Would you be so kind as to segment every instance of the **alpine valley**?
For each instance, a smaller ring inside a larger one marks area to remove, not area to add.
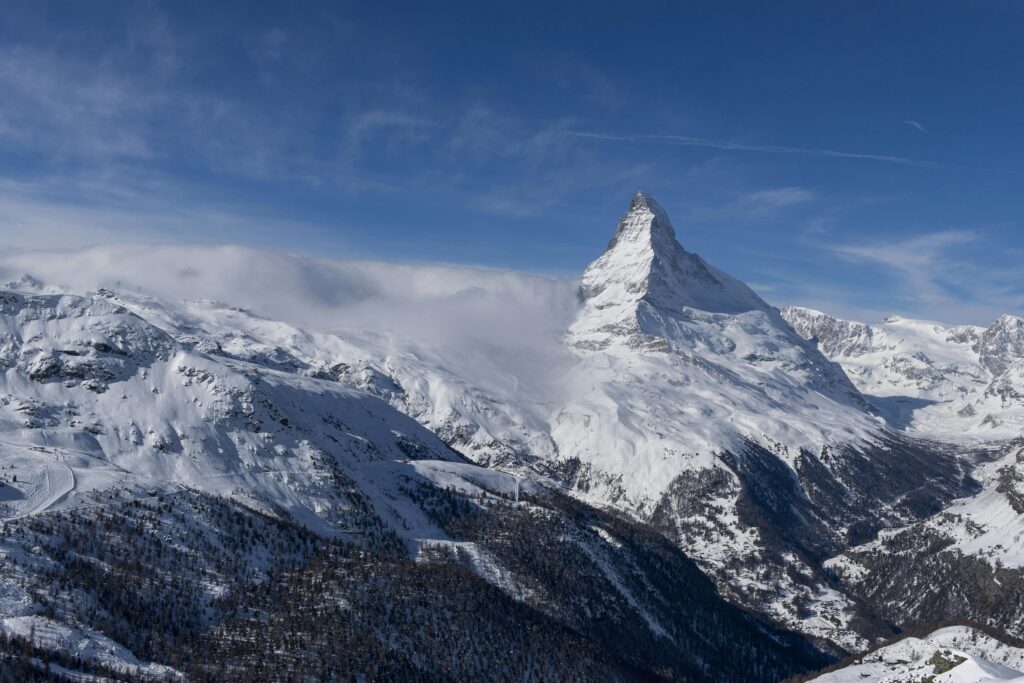
[[[954,681],[1023,680],[1024,610],[1024,320],[1006,315],[986,328],[890,318],[878,325],[847,321],[804,308],[778,309],[680,244],[667,214],[649,194],[637,193],[603,252],[576,281],[470,268],[333,261],[240,247],[118,246],[70,252],[21,250],[0,260],[0,517],[0,669],[9,680],[647,681],[756,681],[817,680]]]

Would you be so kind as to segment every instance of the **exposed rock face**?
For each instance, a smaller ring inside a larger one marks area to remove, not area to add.
[[[821,351],[830,358],[861,355],[871,350],[873,341],[873,331],[868,325],[838,319],[823,313],[809,309],[796,307],[781,308],[781,313],[794,330],[804,338],[815,342]]]
[[[974,350],[978,353],[981,364],[994,376],[1001,376],[1014,364],[1024,359],[1024,320],[1016,316],[1004,315],[983,332],[974,346]]]
[[[101,298],[89,299],[73,296],[28,296],[14,292],[0,292],[0,367],[13,368],[37,382],[62,382],[71,385],[81,384],[94,391],[104,391],[108,382],[129,378],[139,365],[168,359],[175,345],[169,335],[153,327],[121,306]]]

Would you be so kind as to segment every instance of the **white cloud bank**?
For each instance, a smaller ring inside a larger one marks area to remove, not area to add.
[[[568,326],[577,309],[576,281],[471,267],[403,265],[378,262],[328,260],[238,246],[144,246],[126,245],[71,251],[14,251],[0,256],[0,283],[16,281],[27,274],[51,286],[78,293],[105,287],[141,292],[164,300],[213,299],[250,310],[268,318],[324,331],[367,330],[445,344],[458,344],[460,340],[482,341],[503,347],[539,347],[554,341]]]

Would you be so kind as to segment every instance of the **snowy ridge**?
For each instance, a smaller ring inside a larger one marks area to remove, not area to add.
[[[186,680],[183,675],[167,666],[141,661],[125,648],[104,635],[80,628],[76,628],[39,616],[10,617],[0,620],[0,630],[27,638],[32,636],[35,642],[47,648],[61,651],[86,661],[98,663],[115,668],[132,669],[147,677],[157,680]],[[65,670],[60,672],[71,680],[87,681],[91,677],[71,671]]]
[[[353,501],[345,496],[343,481],[358,482],[364,495],[389,485],[380,470],[416,472],[403,463],[413,458],[457,459],[436,437],[374,397],[335,382],[295,376],[243,362],[210,356],[185,348],[168,335],[104,296],[26,295],[8,292],[0,294],[0,329],[4,330],[0,352],[5,371],[0,378],[0,449],[5,467],[15,470],[0,486],[0,511],[9,518],[93,504],[123,497],[144,497],[186,486],[235,498],[274,515],[280,510],[320,530],[349,529]]]
[[[907,638],[874,651],[842,669],[811,679],[818,683],[992,683],[998,681],[1024,681],[1024,649],[1009,646],[977,630],[967,627],[958,626],[941,629],[921,638]]]
[[[843,367],[853,382],[896,427],[938,439],[987,441],[1016,438],[1024,428],[1024,319],[1005,315],[989,327],[949,326],[894,316],[879,324],[865,324],[840,320],[819,311],[791,306],[781,313],[802,337],[815,340],[823,353]]]

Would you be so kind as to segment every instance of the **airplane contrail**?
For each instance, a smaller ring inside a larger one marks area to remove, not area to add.
[[[679,135],[625,134],[617,134],[582,131],[566,131],[566,134],[576,137],[600,140],[642,143],[657,143],[681,146],[700,147],[734,151],[740,151],[864,160],[883,162],[924,168],[941,169],[963,169],[968,167],[932,161],[920,160],[890,155],[848,152],[829,149],[808,148],[777,145],[764,145],[740,143]],[[1013,173],[1017,172],[995,169],[969,169]]]

